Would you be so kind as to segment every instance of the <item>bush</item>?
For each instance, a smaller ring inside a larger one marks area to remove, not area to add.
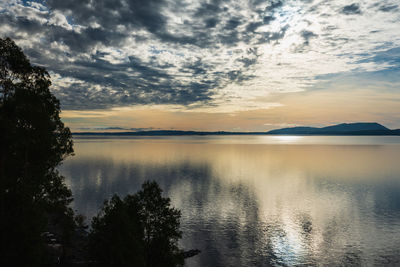
[[[156,182],[145,182],[142,186],[142,190],[133,195],[126,196],[123,200],[115,195],[109,201],[105,201],[100,213],[92,221],[92,229],[89,235],[89,249],[93,259],[101,266],[183,266],[183,260],[182,251],[178,249],[177,243],[181,236],[179,229],[180,211],[170,207],[170,199],[161,197],[162,191]]]

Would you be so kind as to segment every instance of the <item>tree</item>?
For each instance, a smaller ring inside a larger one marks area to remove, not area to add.
[[[144,242],[148,266],[174,266],[183,262],[180,256],[181,252],[177,247],[177,243],[182,234],[179,230],[181,213],[180,211],[170,207],[170,199],[161,197],[162,190],[155,181],[151,182],[145,182],[142,186],[142,190],[137,193],[137,199],[140,208],[139,213],[143,225],[144,235]]]
[[[10,38],[0,39],[0,186],[0,234],[0,266],[28,265],[33,266],[42,264],[44,260],[43,247],[43,241],[40,234],[47,229],[49,225],[55,226],[65,238],[68,231],[73,226],[72,211],[67,205],[73,200],[71,192],[66,186],[63,178],[56,169],[65,157],[73,153],[73,144],[69,128],[65,127],[60,118],[60,104],[58,100],[49,90],[51,83],[49,73],[42,67],[32,66],[20,48]]]
[[[138,212],[139,208],[135,197],[129,196],[122,200],[115,194],[109,201],[105,201],[101,210],[98,216],[92,219],[92,229],[89,235],[89,251],[94,260],[96,260],[100,266],[145,266],[143,239],[143,232]]]
[[[118,196],[114,195],[111,200],[105,202],[100,213],[92,221],[92,230],[89,236],[89,245],[91,254],[96,261],[102,266],[178,266],[183,265],[183,256],[182,251],[178,249],[177,243],[181,236],[179,229],[180,211],[170,207],[170,199],[162,197],[162,191],[156,182],[145,182],[142,186],[142,190],[133,195],[128,195],[122,201]]]

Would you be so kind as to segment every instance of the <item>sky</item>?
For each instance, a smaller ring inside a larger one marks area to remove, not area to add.
[[[378,122],[390,128],[400,128],[400,2],[396,0],[375,0],[353,1],[331,0],[98,0],[48,0],[38,1],[0,0],[0,37],[10,37],[20,46],[33,64],[45,67],[52,77],[52,91],[61,101],[63,122],[74,131],[127,131],[167,129],[213,131],[264,131],[277,128],[305,125],[322,126],[345,122]]]

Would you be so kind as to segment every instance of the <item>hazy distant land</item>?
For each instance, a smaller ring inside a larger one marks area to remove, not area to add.
[[[195,135],[312,135],[349,136],[369,136],[373,135],[377,136],[388,135],[400,135],[400,129],[390,129],[378,123],[359,123],[344,123],[320,128],[316,127],[309,127],[305,126],[277,129],[266,132],[239,132],[217,131],[192,131],[170,130],[133,131],[119,132],[75,132],[74,135],[98,135],[121,136],[172,136]]]

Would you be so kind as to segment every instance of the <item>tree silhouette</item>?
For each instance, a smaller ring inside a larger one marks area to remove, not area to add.
[[[89,243],[90,253],[96,262],[101,266],[145,266],[144,249],[142,241],[143,239],[143,233],[138,213],[139,208],[134,197],[126,197],[123,201],[115,194],[109,201],[105,201],[101,211],[98,216],[92,219],[92,229],[89,235]]]
[[[98,216],[94,217],[92,221],[92,230],[89,236],[89,244],[91,253],[94,259],[102,266],[178,266],[183,265],[183,256],[182,251],[178,249],[177,243],[181,236],[179,228],[180,211],[170,207],[170,199],[162,197],[162,191],[156,182],[145,182],[142,186],[142,190],[133,195],[128,195],[122,200],[115,194],[110,201],[105,202],[101,211]]]
[[[57,172],[56,168],[66,156],[73,153],[73,145],[70,130],[60,121],[60,104],[58,100],[49,90],[51,83],[49,74],[44,68],[32,66],[20,48],[10,38],[0,39],[0,188],[0,262],[1,266],[41,265],[45,260],[43,252],[43,241],[40,234],[52,225],[66,238],[68,230],[73,226],[72,211],[67,205],[72,201],[71,192],[64,183],[64,178]]]

